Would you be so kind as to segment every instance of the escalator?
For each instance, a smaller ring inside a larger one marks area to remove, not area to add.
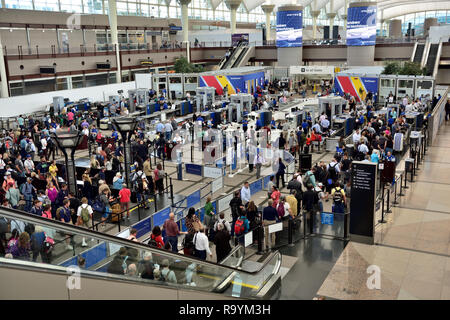
[[[442,43],[434,44],[432,43],[430,46],[425,66],[426,70],[426,75],[429,76],[435,76],[437,72],[438,64],[439,66],[440,55],[442,48]]]
[[[225,299],[229,298],[248,299],[268,299],[280,285],[281,254],[276,251],[271,253],[258,270],[247,270],[243,263],[244,247],[236,246],[229,255],[219,264],[202,260],[102,233],[32,215],[14,209],[0,208],[0,219],[20,229],[32,224],[36,233],[43,232],[56,241],[51,254],[39,253],[35,262],[30,261],[30,257],[0,258],[0,282],[6,287],[14,287],[14,290],[1,290],[0,299],[85,299],[172,299]],[[165,281],[154,279],[142,278],[141,274],[155,267],[165,276]],[[75,245],[81,242],[82,237],[86,239],[90,247],[84,248]],[[80,258],[85,258],[84,268],[80,269],[75,268]]]
[[[412,62],[416,63],[421,64],[423,56],[425,49],[425,43],[416,43],[416,46],[414,54],[412,61]]]
[[[242,53],[248,47],[246,42],[241,42],[239,45],[234,48],[231,54],[228,58],[223,64],[221,60],[219,67],[220,70],[227,69],[231,68],[238,59]]]
[[[254,56],[255,52],[255,47],[253,46],[249,47],[245,47],[244,49],[239,56],[237,60],[233,63],[232,68],[236,68],[245,66],[251,57]]]

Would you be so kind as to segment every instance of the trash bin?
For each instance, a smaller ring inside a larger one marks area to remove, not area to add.
[[[412,172],[414,167],[414,162],[415,162],[414,158],[408,158],[406,159],[405,160],[405,171],[408,172]]]
[[[351,159],[353,156],[355,149],[354,145],[352,144],[347,144],[346,147],[346,152],[348,153],[348,157]]]

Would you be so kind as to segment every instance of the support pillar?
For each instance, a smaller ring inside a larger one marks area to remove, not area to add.
[[[8,80],[6,72],[6,68],[4,56],[2,40],[1,39],[1,32],[0,35],[0,74],[1,82],[0,95],[3,99],[9,97],[8,84]]]
[[[230,28],[231,34],[235,34],[236,32],[236,15],[238,7],[241,5],[242,1],[243,0],[225,0],[226,5],[230,11],[230,15],[231,19],[230,24]]]
[[[108,14],[111,36],[111,41],[116,53],[116,64],[117,68],[116,75],[116,81],[117,83],[121,83],[121,75],[120,52],[120,48],[118,42],[117,19],[117,11],[116,0],[108,0]]]
[[[269,4],[267,5],[262,5],[261,7],[266,17],[266,39],[267,41],[271,41],[272,40],[271,35],[271,15],[275,7],[275,5],[271,5]]]
[[[402,20],[398,19],[394,19],[389,21],[389,38],[398,39],[402,38]]]
[[[319,16],[320,12],[320,10],[313,10],[315,11],[311,11],[311,13],[313,20],[313,26],[312,24],[313,31],[312,29],[313,33],[312,36],[313,40],[316,40],[317,36],[317,17]]]
[[[328,18],[330,22],[329,21],[330,33],[330,38],[333,39],[333,32],[334,22],[336,15],[336,13],[329,13],[327,14],[327,18]]]
[[[31,42],[29,30],[29,27],[28,26],[25,28],[27,41],[28,49],[28,54],[31,55],[32,51],[31,46]]]
[[[188,5],[190,4],[191,0],[178,0],[178,2],[181,6],[181,12],[182,16],[181,19],[182,23],[183,43],[184,43],[186,47],[187,52],[186,50],[187,55],[186,56],[189,63],[190,61],[189,38],[189,34],[188,15]]]
[[[375,45],[377,21],[377,2],[354,2],[349,5],[347,17],[350,21],[354,21],[356,16],[359,14],[360,7],[367,7],[367,22],[365,26],[374,33],[368,37],[363,34],[355,34],[354,30],[354,25],[347,25],[347,58],[348,66],[374,66]]]
[[[303,65],[302,56],[302,37],[303,6],[299,5],[286,5],[278,7],[277,18],[277,25],[285,23],[286,16],[290,22],[290,26],[286,26],[289,28],[295,28],[296,30],[289,31],[289,30],[282,31],[277,29],[277,33],[280,32],[286,33],[291,32],[291,33],[295,31],[297,33],[301,36],[299,39],[294,39],[295,41],[290,40],[286,41],[278,40],[277,38],[277,48],[278,66],[296,66]],[[288,17],[289,14],[294,16]],[[298,19],[296,23],[295,19]]]

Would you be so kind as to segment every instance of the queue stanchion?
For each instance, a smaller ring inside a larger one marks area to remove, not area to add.
[[[172,206],[174,205],[174,194],[173,189],[172,178],[170,178],[170,195]]]
[[[288,244],[289,246],[293,246],[293,220],[290,218],[288,221]]]
[[[261,225],[260,223],[257,233],[258,249],[257,254],[262,255],[263,253],[263,225],[261,221]]]
[[[387,208],[386,213],[392,213],[392,210],[390,208],[390,195],[392,187],[391,185],[387,190],[388,194],[387,192]]]
[[[344,240],[349,240],[349,218],[350,214],[348,212],[344,214]]]
[[[382,211],[381,220],[378,220],[379,223],[386,223],[386,221],[384,219],[384,215],[385,211],[384,210],[385,198],[384,193],[385,189],[385,185],[386,184],[382,183],[382,202],[381,207]]]
[[[158,211],[156,198],[156,194],[153,194],[154,204],[155,213]]]
[[[403,185],[403,173],[401,173],[400,178],[400,188],[399,195],[397,196],[401,197],[405,195],[402,193]]]
[[[398,199],[397,196],[398,198],[397,190],[398,178],[397,181],[395,181],[394,197],[393,207],[394,206],[395,206],[399,204],[400,203],[396,200]]]

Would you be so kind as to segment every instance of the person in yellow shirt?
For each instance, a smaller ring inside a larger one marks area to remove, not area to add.
[[[341,188],[340,183],[338,180],[335,185],[335,189],[334,187],[331,192],[331,196],[333,200],[333,207],[332,212],[335,213],[345,213],[345,209],[346,199],[345,192],[343,188]]]
[[[57,181],[57,175],[58,169],[56,165],[56,161],[54,160],[53,160],[51,165],[49,167],[49,172],[51,175],[53,179]]]
[[[297,202],[298,202],[296,198],[295,199],[295,194],[296,190],[292,190],[290,195],[286,196],[286,201],[289,205],[291,209],[291,214],[292,218],[294,218],[296,217],[298,213],[297,208]]]

